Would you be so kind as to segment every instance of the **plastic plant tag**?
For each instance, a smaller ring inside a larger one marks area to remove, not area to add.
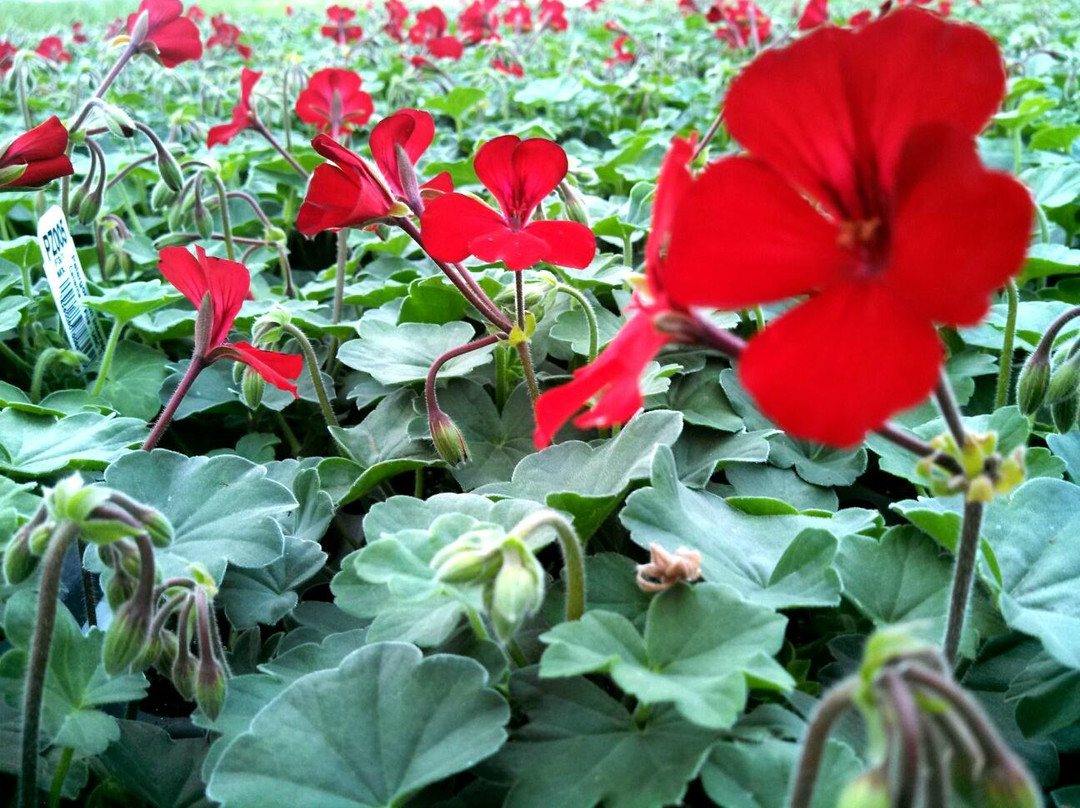
[[[64,214],[59,206],[53,206],[46,211],[39,221],[37,235],[42,255],[46,275],[64,331],[72,348],[93,359],[102,351],[104,341],[100,328],[83,302],[88,295],[85,277]]]

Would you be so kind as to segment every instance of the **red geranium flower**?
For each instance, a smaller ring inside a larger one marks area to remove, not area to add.
[[[559,31],[567,31],[568,23],[565,16],[566,10],[564,3],[559,0],[541,0],[540,7],[540,11],[541,27],[548,30]]]
[[[398,161],[397,148],[401,147],[414,165],[433,140],[434,122],[430,114],[415,109],[403,109],[387,117],[373,128],[370,138],[370,146],[378,168],[374,168],[360,156],[323,135],[318,136],[311,142],[316,151],[334,163],[320,165],[315,170],[304,201],[298,214],[297,227],[302,234],[310,236],[325,230],[338,230],[344,227],[363,226],[372,220],[392,215],[407,215]],[[453,191],[453,186],[448,173],[443,173],[419,187],[429,195]]]
[[[183,6],[181,0],[141,0],[138,10],[127,18],[127,33],[131,33],[135,23],[143,11],[149,12],[149,30],[147,37],[140,50],[154,58],[167,68],[172,68],[185,61],[199,59],[203,53],[198,29],[192,20],[182,16]]]
[[[87,36],[82,31],[83,23],[79,22],[72,23],[72,41],[77,44],[85,44],[88,40]]]
[[[541,261],[572,268],[587,267],[595,254],[595,237],[589,228],[576,222],[556,220],[529,221],[534,210],[565,176],[567,171],[567,155],[557,143],[539,138],[523,140],[511,134],[493,139],[480,148],[474,160],[474,169],[480,181],[496,198],[501,208],[501,213],[470,196],[452,192],[439,197],[428,205],[421,219],[424,245],[434,257],[447,262],[460,262],[471,254],[486,262],[502,260],[511,271],[525,269]]]
[[[66,153],[68,142],[68,132],[57,116],[52,116],[48,120],[4,145],[0,143],[0,189],[38,187],[54,179],[73,174],[73,167]]]
[[[197,5],[191,5],[188,9],[184,16],[196,23],[202,22],[205,18],[205,12]]]
[[[70,62],[71,58],[70,54],[65,50],[61,39],[56,36],[49,36],[42,39],[35,50],[36,53],[44,58],[54,62]]]
[[[721,23],[715,32],[716,37],[727,43],[731,48],[744,48],[758,45],[768,39],[771,32],[771,20],[766,13],[751,0],[717,0],[706,15],[708,21]]]
[[[242,32],[236,25],[226,22],[223,14],[217,14],[210,19],[215,33],[206,42],[207,47],[219,46],[225,49],[235,48],[245,61],[249,60],[252,52],[250,47],[239,42]]]
[[[295,382],[303,368],[302,356],[258,349],[246,342],[229,343],[225,340],[250,289],[250,274],[244,265],[237,262],[207,256],[203,248],[197,246],[194,257],[187,249],[180,247],[166,247],[159,252],[159,269],[164,277],[199,310],[204,304],[204,298],[209,297],[212,321],[208,343],[199,358],[208,364],[222,358],[228,358],[250,366],[267,382],[296,396],[298,392]]]
[[[873,20],[873,12],[870,10],[864,10],[859,12],[858,12],[851,17],[848,24],[851,28],[856,29],[861,28]]]
[[[383,27],[383,31],[394,40],[398,42],[404,42],[404,22],[409,17],[409,12],[406,6],[399,0],[386,0],[385,7],[389,18],[387,24]]]
[[[225,144],[251,124],[251,115],[250,98],[253,88],[261,77],[261,72],[253,71],[245,67],[241,74],[241,102],[232,108],[232,122],[211,127],[208,133],[207,147],[211,148],[218,143]]]
[[[306,123],[315,124],[322,132],[329,132],[334,139],[366,123],[373,112],[373,104],[370,94],[361,90],[362,78],[352,71],[335,68],[328,68],[317,72],[310,77],[307,87],[298,95],[296,106],[297,116]]]
[[[629,39],[629,35],[621,35],[612,43],[615,55],[604,60],[605,66],[611,68],[617,64],[622,63],[633,63],[636,59],[636,55],[631,51],[625,50],[625,46]]]
[[[640,389],[640,379],[648,364],[672,337],[656,328],[653,319],[665,311],[683,308],[669,300],[664,287],[664,259],[676,210],[692,179],[688,167],[694,154],[695,139],[675,138],[661,168],[654,196],[651,228],[646,247],[645,288],[634,295],[629,319],[616,336],[592,363],[575,371],[571,382],[543,393],[536,402],[536,424],[534,442],[538,449],[546,447],[566,422],[595,396],[599,396],[593,407],[573,421],[580,428],[604,427],[628,421],[644,405]]]
[[[797,24],[797,29],[801,31],[811,30],[828,22],[829,18],[828,7],[828,0],[809,0]]]
[[[497,0],[474,0],[458,17],[458,30],[466,44],[473,45],[483,41],[495,41],[500,39],[497,29],[498,23],[498,15],[493,11],[497,4]]]
[[[423,44],[431,55],[437,58],[443,58],[460,59],[463,54],[463,46],[460,40],[453,36],[447,35],[448,20],[444,12],[438,6],[433,6],[425,10],[417,13],[415,23],[409,32],[409,40],[415,44]]]
[[[120,34],[120,32],[125,30],[126,25],[124,17],[118,16],[107,26],[103,37],[108,40],[113,38]]]
[[[583,7],[591,12],[595,12],[599,11],[603,4],[605,0],[587,0]]]
[[[527,5],[523,2],[519,2],[518,5],[513,7],[503,15],[503,19],[504,25],[511,28],[518,33],[524,33],[532,31],[532,16],[531,11]]]
[[[347,25],[356,15],[355,10],[336,5],[328,7],[326,13],[332,24],[321,27],[321,32],[324,37],[332,39],[341,45],[360,40],[363,35],[363,27],[356,25]]]
[[[524,70],[520,63],[514,61],[497,58],[491,61],[491,66],[496,70],[505,74],[520,78],[524,76]]]
[[[683,304],[736,309],[810,294],[751,340],[739,363],[740,379],[764,413],[792,435],[842,447],[855,445],[892,415],[923,400],[937,383],[944,353],[934,325],[969,326],[986,314],[992,292],[1014,275],[1023,263],[1033,210],[1029,194],[1015,179],[982,166],[972,140],[997,108],[1006,87],[1002,58],[993,40],[975,27],[950,23],[919,9],[900,9],[856,32],[825,26],[788,47],[764,52],[733,82],[725,103],[726,128],[750,154],[724,158],[710,165],[685,194],[675,217],[665,268],[666,292]]]

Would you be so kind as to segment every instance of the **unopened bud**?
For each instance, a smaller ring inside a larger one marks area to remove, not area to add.
[[[39,557],[44,555],[52,538],[55,527],[55,523],[49,522],[38,526],[29,532],[28,537],[28,545],[30,552],[34,555]]]
[[[136,127],[130,116],[120,108],[104,102],[99,102],[98,106],[107,127],[111,133],[119,137],[126,138],[132,137],[136,131]]]
[[[146,533],[156,546],[163,547],[167,546],[171,543],[173,535],[173,528],[168,519],[159,511],[152,507],[141,503],[118,491],[110,491],[109,502],[119,508],[123,510],[144,527]]]
[[[4,579],[10,586],[20,583],[32,574],[38,563],[38,557],[30,551],[29,538],[31,531],[19,530],[4,549],[3,564]]]
[[[179,643],[175,633],[163,628],[159,633],[157,640],[158,653],[153,663],[155,668],[163,675],[167,676],[171,673],[172,667],[178,654]]]
[[[171,667],[170,679],[181,697],[189,701],[195,699],[196,661],[189,648],[179,643],[176,656]]]
[[[125,671],[144,655],[150,643],[150,616],[145,606],[134,599],[124,603],[116,612],[106,632],[103,651],[103,661],[106,672],[113,676]]]
[[[429,430],[437,452],[449,465],[455,466],[468,459],[468,448],[464,436],[448,415],[436,407],[428,412]]]
[[[159,180],[154,186],[151,195],[151,205],[154,210],[162,210],[172,203],[176,198],[176,192],[166,184],[163,180]]]
[[[1044,803],[1040,791],[1030,776],[1017,761],[1003,761],[995,765],[991,765],[983,774],[980,783],[984,797],[980,804],[988,808],[1042,808]]]
[[[96,190],[87,194],[82,200],[79,205],[78,212],[78,220],[84,225],[89,225],[95,220],[100,211],[102,203],[101,194]]]
[[[502,641],[509,641],[525,619],[539,609],[543,601],[544,585],[542,569],[530,550],[518,539],[508,538],[503,545],[501,566],[491,586],[488,607],[497,634]]]
[[[208,291],[202,299],[197,313],[194,337],[194,355],[201,358],[214,347],[211,343],[214,316],[212,299]]]
[[[989,503],[993,500],[994,494],[994,486],[991,480],[984,474],[976,477],[970,481],[966,495],[966,501],[973,502]]]
[[[85,199],[89,189],[85,182],[75,188],[70,195],[66,212],[69,217],[74,217],[78,216],[82,203]]]
[[[195,198],[193,218],[196,230],[202,239],[209,240],[213,237],[214,223],[213,218],[200,198],[196,194]]]
[[[179,192],[183,185],[183,178],[181,169],[178,162],[168,149],[163,146],[156,149],[158,171],[162,181],[175,192]]]
[[[892,803],[888,790],[886,773],[879,769],[875,769],[861,774],[847,784],[841,793],[836,803],[836,808],[890,808]]]
[[[211,653],[203,653],[199,658],[195,677],[194,694],[195,700],[200,710],[213,721],[219,715],[224,702],[226,690],[226,682],[224,670]]]
[[[557,188],[559,195],[562,199],[566,218],[590,228],[590,221],[584,203],[574,190],[572,186],[564,179],[558,184]]]
[[[1020,410],[1024,415],[1032,415],[1041,407],[1046,397],[1050,373],[1049,360],[1038,350],[1029,355],[1020,372],[1017,384],[1017,403]]]
[[[148,10],[145,10],[140,13],[131,29],[130,35],[130,48],[137,49],[143,45],[149,32],[150,23]]]
[[[1056,429],[1061,435],[1069,432],[1076,424],[1078,412],[1080,412],[1080,393],[1074,392],[1073,394],[1051,405],[1051,416]]]
[[[1046,403],[1053,404],[1070,396],[1075,395],[1080,387],[1080,353],[1069,357],[1051,374],[1046,393]]]
[[[284,230],[275,226],[265,228],[265,237],[266,241],[274,243],[280,243],[284,244],[287,240],[287,235]]]
[[[241,387],[242,398],[249,409],[255,410],[260,406],[263,396],[265,388],[265,382],[262,376],[249,366],[244,365],[243,369]]]
[[[137,588],[137,579],[121,568],[115,571],[113,575],[104,580],[103,588],[109,607],[115,611],[132,598]]]
[[[28,163],[5,166],[7,167],[0,168],[0,188],[11,184],[19,180],[28,168]],[[0,156],[4,153],[5,149],[0,149]]]
[[[994,486],[995,494],[1009,494],[1017,487],[1024,482],[1026,474],[1025,461],[1025,448],[1021,446],[1013,450],[1010,455],[1002,460],[999,466]]]

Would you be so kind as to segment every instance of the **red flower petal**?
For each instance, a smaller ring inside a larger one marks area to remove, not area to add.
[[[370,117],[374,109],[372,100],[369,94],[361,90],[362,80],[356,72],[335,68],[328,68],[317,72],[311,76],[306,87],[298,96],[295,108],[298,116],[306,123],[317,125],[323,132],[350,132],[353,127],[363,125]]]
[[[671,147],[660,169],[654,194],[650,233],[645,247],[646,273],[654,294],[664,288],[663,275],[663,266],[670,243],[670,232],[675,220],[678,205],[693,181],[689,168],[696,144],[696,135],[689,140],[677,137],[673,139]]]
[[[930,126],[911,137],[901,160],[893,227],[893,248],[890,265],[882,279],[906,298],[910,306],[935,322],[956,326],[974,325],[987,313],[992,292],[1002,286],[1022,268],[1032,226],[1033,204],[1027,189],[1011,176],[984,168],[969,137],[950,127]]]
[[[56,178],[73,175],[74,171],[71,161],[65,154],[60,156],[36,161],[28,164],[25,170],[16,180],[5,183],[3,187],[24,187],[28,188],[41,186]]]
[[[192,20],[181,16],[183,9],[181,0],[142,0],[136,13],[128,16],[127,30],[130,34],[136,20],[144,10],[148,12],[149,28],[147,40],[155,45],[158,51],[157,58],[166,68],[172,68],[185,61],[201,58],[202,47],[197,26]]]
[[[476,236],[509,229],[507,223],[497,211],[471,197],[456,193],[448,193],[434,199],[428,203],[421,218],[422,237],[425,248],[437,259],[452,263],[460,262],[472,254],[470,243]]]
[[[252,368],[266,381],[278,388],[290,392],[297,398],[298,391],[295,383],[303,369],[304,364],[302,356],[258,349],[245,341],[233,343],[227,343],[221,346],[225,350],[221,353]]]
[[[738,363],[739,377],[764,414],[792,436],[838,447],[853,447],[864,439],[867,432],[881,426],[892,415],[922,402],[937,383],[944,353],[933,324],[913,312],[883,285],[873,282],[841,283],[782,315],[751,340]]]
[[[903,144],[917,127],[937,121],[949,122],[972,136],[986,124],[1002,98],[1005,76],[1001,56],[992,38],[975,27],[948,22],[924,10],[905,8],[890,13],[854,33],[830,27],[820,29],[789,46],[764,52],[733,82],[724,107],[728,130],[741,144],[835,213],[863,220],[876,213],[858,191],[873,182],[887,191],[891,186]]]
[[[42,123],[16,138],[0,156],[0,167],[18,164],[32,163],[36,161],[49,159],[64,155],[68,142],[68,132],[57,116],[54,115]]]
[[[602,394],[591,411],[583,414],[574,423],[583,428],[606,426],[627,421],[642,407],[640,377],[647,365],[669,339],[656,330],[649,316],[637,312],[622,328],[613,340],[592,363],[576,371],[571,382],[543,393],[536,401],[536,427],[533,440],[537,448],[546,447],[561,427],[596,394]]]
[[[513,134],[495,138],[482,146],[475,156],[474,169],[481,183],[493,193],[509,220],[516,218],[523,224],[527,222],[533,210],[558,184],[567,173],[567,159],[564,150],[555,142],[539,138],[522,140]]]
[[[580,269],[587,267],[592,261],[596,253],[596,244],[595,237],[591,229],[580,223],[560,220],[548,220],[546,221],[535,221],[526,226],[525,231],[528,235],[539,238],[547,244],[547,249],[541,259],[556,266]]]
[[[424,192],[431,192],[427,195],[431,196],[453,192],[454,188],[453,182],[450,173],[444,171],[419,186],[423,197]]]
[[[683,194],[674,217],[662,285],[673,301],[683,305],[703,305],[734,309],[782,299],[814,290],[839,279],[853,267],[853,256],[838,244],[838,229],[765,164],[748,156],[727,157],[710,165]]]
[[[810,30],[828,22],[828,0],[809,0],[798,22],[797,26],[798,30],[803,31]]]
[[[323,164],[315,169],[297,219],[297,228],[302,234],[310,236],[328,229],[332,230],[364,224],[371,220],[387,215],[394,204],[390,191],[372,167],[356,154],[323,133],[312,140],[312,145],[318,153],[332,161],[337,165]]]
[[[198,309],[205,295],[210,294],[214,315],[210,346],[214,347],[223,343],[249,291],[250,285],[250,274],[244,265],[237,262],[207,256],[203,248],[197,245],[194,257],[185,247],[166,247],[159,252],[159,269],[166,279]]]
[[[493,262],[501,260],[509,270],[517,271],[529,268],[546,258],[551,249],[547,241],[529,231],[512,229],[500,218],[498,226],[486,232],[475,234],[469,241],[470,253],[485,262]]]
[[[414,165],[431,144],[434,138],[435,126],[433,118],[429,113],[414,109],[402,109],[383,119],[372,130],[369,141],[372,154],[380,171],[397,195],[403,195],[397,161],[396,146],[401,145]]]
[[[232,108],[231,122],[211,127],[208,132],[207,143],[207,149],[219,144],[226,144],[240,132],[247,128],[250,124],[250,98],[253,88],[261,77],[261,72],[253,71],[245,67],[241,74],[241,96],[240,103]]]

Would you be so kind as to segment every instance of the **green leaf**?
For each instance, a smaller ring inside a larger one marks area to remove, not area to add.
[[[994,549],[1001,572],[1000,610],[1007,624],[1015,630],[1036,637],[1055,660],[1073,669],[1080,669],[1080,593],[1075,584],[1080,577],[1080,558],[1069,538],[1080,532],[1080,487],[1061,480],[1035,479],[1024,484],[1007,500],[999,498],[988,507],[982,526],[982,535]]]
[[[425,102],[425,109],[433,112],[438,111],[443,112],[455,119],[461,119],[465,114],[487,96],[486,90],[471,87],[457,86],[448,92],[438,96],[429,97]]]
[[[876,526],[877,513],[860,509],[843,509],[831,517],[795,514],[749,515],[712,494],[689,489],[678,480],[670,450],[658,450],[653,467],[651,486],[631,494],[619,517],[635,543],[647,549],[653,542],[672,552],[682,547],[702,552],[702,572],[705,580],[732,585],[747,601],[776,608],[834,605],[839,602],[840,582],[833,565],[838,538]]]
[[[1080,720],[1080,672],[1063,665],[1044,652],[1039,652],[1021,673],[1009,683],[1006,699],[1015,705],[1015,716],[1017,724],[1027,737],[1039,737],[1066,728]]]
[[[342,458],[328,458],[320,462],[318,468],[326,489],[330,491],[336,505],[347,504],[364,495],[383,481],[403,472],[412,471],[441,463],[428,440],[417,439],[410,434],[410,423],[417,417],[414,405],[417,397],[408,389],[399,389],[382,400],[358,425],[346,428],[330,427],[331,435],[346,456]]]
[[[106,379],[100,394],[119,414],[147,421],[153,420],[161,408],[159,392],[166,375],[166,357],[160,352],[141,343],[125,341],[118,343],[112,363],[108,369]]]
[[[528,669],[511,678],[511,696],[529,718],[513,735],[500,754],[484,767],[513,783],[503,808],[590,808],[602,804],[607,808],[649,808],[682,803],[688,781],[694,780],[717,734],[683,720],[673,708],[654,709],[644,729],[638,727],[628,709],[587,679],[538,680],[534,669]]]
[[[295,589],[322,570],[328,557],[317,542],[286,536],[282,556],[268,565],[255,569],[246,569],[231,566],[226,573],[219,594],[230,623],[236,628],[252,627],[260,623],[270,625],[277,623],[299,603],[299,596]]]
[[[437,276],[414,281],[409,285],[408,294],[402,303],[398,322],[432,323],[438,325],[463,320],[469,310],[469,305],[458,289],[441,277]]]
[[[496,752],[505,740],[509,709],[500,695],[487,687],[484,669],[471,659],[439,655],[425,659],[415,647],[385,642],[363,648],[346,657],[336,669],[312,673],[296,681],[257,715],[248,730],[230,745],[215,768],[206,793],[225,808],[264,805],[270,792],[276,801],[298,808],[396,807],[421,788],[464,770]]]
[[[865,471],[867,461],[865,449],[861,447],[854,451],[844,451],[792,439],[784,434],[777,434],[769,439],[772,446],[769,458],[771,464],[783,468],[793,468],[806,482],[821,486],[849,486]],[[758,430],[775,428],[773,424],[758,411],[748,395],[739,384],[734,370],[728,369],[721,372],[720,377],[721,384],[733,409],[743,418],[746,430]]]
[[[465,322],[451,322],[440,325],[408,322],[397,325],[368,315],[361,319],[357,328],[358,338],[345,343],[339,348],[338,359],[347,366],[368,373],[381,384],[394,385],[423,381],[435,360],[450,349],[460,347],[476,337],[473,326]],[[440,368],[439,377],[446,378],[465,375],[488,362],[494,349],[492,345],[449,360]]]
[[[743,419],[733,409],[719,383],[719,376],[721,369],[718,363],[710,362],[703,370],[678,376],[673,380],[668,393],[668,407],[682,412],[687,423],[727,432],[738,432],[744,429]],[[751,429],[756,429],[761,427],[747,427]]]
[[[649,609],[643,638],[628,619],[612,612],[590,611],[577,621],[562,623],[539,638],[549,646],[541,660],[540,676],[561,678],[606,671],[618,686],[644,704],[672,703],[685,720],[713,729],[729,728],[745,708],[749,686],[759,686],[782,691],[794,687],[794,681],[772,657],[782,646],[787,620],[771,609],[746,602],[729,586],[703,584],[693,587],[682,584],[655,596]]]
[[[1023,284],[1032,279],[1057,275],[1074,274],[1080,272],[1080,250],[1070,248],[1060,244],[1047,243],[1031,245],[1019,283]]]
[[[66,469],[101,469],[128,449],[140,445],[149,431],[142,420],[88,412],[81,412],[61,418],[31,415],[11,409],[0,412],[0,471],[22,476],[39,477]]]
[[[109,315],[112,319],[127,323],[139,316],[180,300],[182,296],[176,289],[155,279],[150,281],[129,282],[107,289],[100,294],[86,298],[85,302],[88,307]]]
[[[73,747],[80,756],[99,754],[120,735],[115,718],[97,708],[107,705],[141,699],[146,695],[147,681],[141,673],[110,677],[105,671],[102,661],[104,631],[93,629],[84,637],[73,615],[61,604],[58,608],[52,641],[43,702],[42,733],[53,745]],[[7,602],[4,613],[4,630],[6,638],[15,647],[0,658],[0,692],[9,704],[17,704],[22,694],[25,671],[37,610],[37,592],[22,589]]]
[[[586,540],[611,512],[632,482],[648,475],[653,454],[660,447],[668,446],[677,439],[682,428],[682,415],[669,411],[640,413],[626,425],[614,439],[589,442],[567,441],[523,458],[514,470],[511,482],[486,485],[476,491],[485,495],[530,499],[572,514],[580,537]]]
[[[748,463],[737,463],[725,468],[726,476],[738,497],[772,498],[783,502],[800,511],[813,510],[835,511],[839,508],[836,494],[830,489],[812,485],[804,481],[792,470]]]
[[[229,564],[249,568],[262,568],[281,557],[283,549],[282,528],[276,520],[297,507],[297,501],[286,487],[266,477],[266,469],[236,456],[188,457],[166,450],[157,449],[152,452],[131,453],[112,464],[105,472],[106,483],[139,501],[155,507],[169,519],[174,529],[173,543],[155,552],[164,577],[185,575],[192,563],[202,564],[219,583]]]
[[[205,786],[199,774],[200,767],[209,747],[208,738],[173,738],[165,731],[146,721],[118,721],[120,730],[119,739],[97,758],[109,773],[120,780],[129,791],[156,808],[208,808],[212,804],[203,795]]]

